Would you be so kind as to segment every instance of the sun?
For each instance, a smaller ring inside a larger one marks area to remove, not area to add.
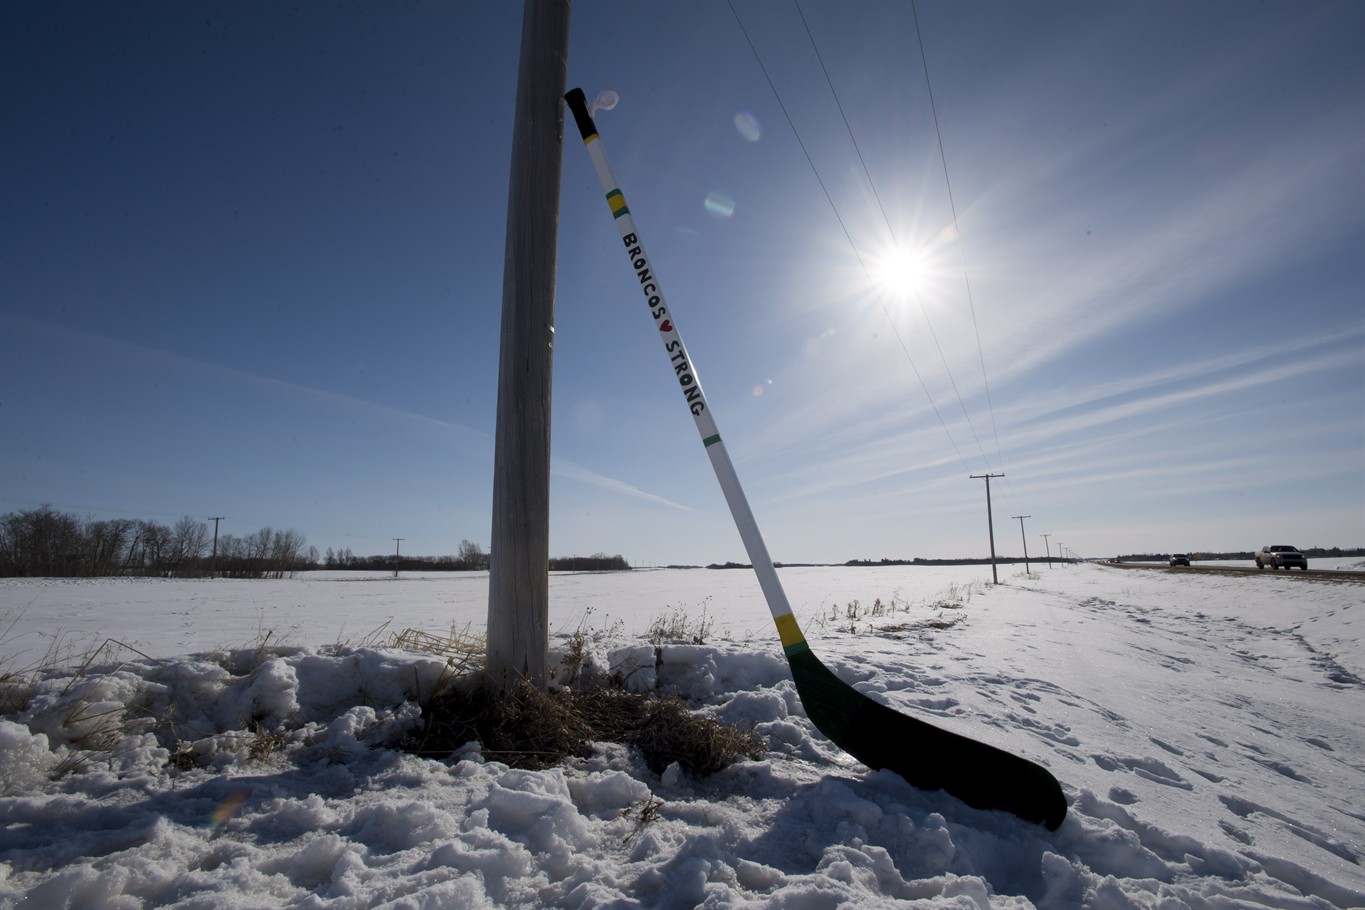
[[[868,273],[877,292],[890,300],[902,301],[912,298],[922,289],[926,272],[926,263],[924,257],[915,251],[903,248],[886,251],[871,262]]]

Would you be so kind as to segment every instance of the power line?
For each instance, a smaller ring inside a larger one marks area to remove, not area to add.
[[[867,181],[892,241],[893,248],[899,251],[900,243],[878,191],[841,101],[798,0],[793,1],[832,97],[838,109]],[[921,295],[912,289],[912,294],[923,318],[967,423],[988,470],[990,466],[989,459],[977,433],[950,367],[945,353],[934,329]],[[979,334],[976,342],[980,348]],[[887,318],[891,320],[890,313],[886,312]]]
[[[728,5],[785,118],[842,230],[865,276],[871,281],[870,273],[812,158],[756,48],[741,20],[732,0],[727,0]],[[963,465],[968,466],[928,388],[916,366],[880,292],[874,291],[891,327],[893,333],[959,460]]]
[[[983,351],[970,283],[964,244],[962,240],[940,128],[918,16],[916,0],[911,0],[911,6],[931,110],[945,181],[946,188],[954,225],[954,233],[962,263],[964,281],[977,344],[985,391],[996,445],[997,457],[1003,470],[1003,459],[1001,452]]]

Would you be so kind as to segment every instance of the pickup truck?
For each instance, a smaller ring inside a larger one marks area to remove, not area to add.
[[[1295,566],[1307,572],[1308,566],[1306,556],[1294,546],[1284,545],[1268,545],[1260,549],[1255,558],[1255,562],[1258,569],[1272,568],[1277,570],[1283,568],[1287,570]]]

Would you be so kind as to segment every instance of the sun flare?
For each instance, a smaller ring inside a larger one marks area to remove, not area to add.
[[[926,264],[922,256],[912,250],[896,249],[881,256],[871,265],[870,274],[874,286],[879,293],[890,299],[898,300],[909,299],[922,289],[926,268]]]

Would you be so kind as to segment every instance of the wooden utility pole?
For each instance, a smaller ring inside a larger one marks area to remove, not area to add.
[[[399,561],[400,563],[399,551],[403,538],[394,538],[396,543],[395,552],[394,577],[399,578]]]
[[[548,673],[548,522],[551,413],[551,383],[555,280],[563,130],[562,98],[566,85],[570,0],[524,0],[506,231],[495,449],[486,662],[487,683],[494,692],[502,692],[523,678],[543,689]]]
[[[1029,515],[1011,516],[1021,521],[1021,537],[1023,540],[1024,555],[1026,568],[1026,577],[1030,571],[1026,536],[1024,530],[1024,519],[1032,516]]]
[[[1042,534],[1045,540],[1045,548],[1047,551],[1047,559],[1049,570],[1052,566],[1050,551],[1050,543],[1049,539],[1052,534]]]
[[[219,522],[225,518],[222,516],[214,516],[207,519],[214,521],[215,525],[210,578],[216,577],[216,564],[218,548]]]
[[[993,583],[998,585],[998,577],[996,565],[996,556],[993,533],[993,520],[991,507],[990,486],[990,479],[994,477],[1004,477],[1003,473],[994,474],[989,473],[982,475],[969,475],[970,479],[984,479],[986,483],[986,493],[988,513],[988,523]]]

